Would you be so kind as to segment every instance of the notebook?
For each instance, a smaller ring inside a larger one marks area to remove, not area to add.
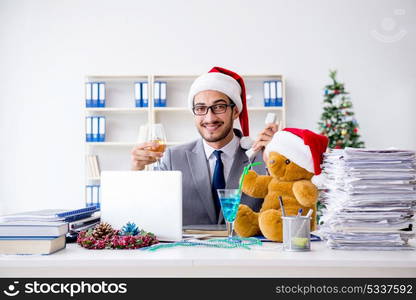
[[[48,209],[33,211],[19,213],[7,215],[0,216],[0,222],[17,221],[64,221],[68,222],[76,220],[90,216],[93,213],[99,210],[99,208],[95,206],[86,207],[77,209]]]
[[[182,173],[179,171],[102,171],[101,176],[101,218],[103,222],[107,222],[115,228],[120,229],[128,222],[134,222],[140,229],[154,233],[160,241],[178,241],[182,240]]]
[[[68,232],[68,223],[64,222],[51,222],[29,221],[12,221],[8,222],[4,222],[0,223],[0,237],[17,237],[21,238],[30,237],[55,237],[63,235]]]
[[[18,238],[0,238],[0,254],[50,254],[65,248],[66,244],[66,240],[64,235],[58,237],[44,238],[28,238],[24,239],[20,237]]]

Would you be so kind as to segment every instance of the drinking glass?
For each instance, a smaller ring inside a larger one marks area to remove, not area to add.
[[[139,138],[139,142],[153,142],[159,145],[156,149],[149,149],[150,151],[157,152],[164,152],[166,148],[166,141],[167,143],[166,134],[163,125],[159,123],[155,123],[157,124],[142,125],[140,128]],[[160,160],[158,159],[155,163],[149,166],[151,170],[160,170]]]
[[[241,191],[238,189],[217,189],[217,191],[222,211],[226,224],[228,235],[228,239],[231,240],[233,239],[234,225],[234,221],[235,221],[241,197]]]
[[[166,134],[163,125],[159,123],[155,123],[157,124],[151,124],[149,127],[149,133],[148,137],[149,141],[158,144],[158,147],[155,149],[151,149],[151,151],[158,152],[164,152],[166,148],[166,141],[167,143]],[[155,164],[154,168],[152,169],[160,170],[160,160],[158,159]]]

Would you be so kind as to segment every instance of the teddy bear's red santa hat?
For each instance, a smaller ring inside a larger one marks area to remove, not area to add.
[[[270,152],[277,152],[283,155],[287,158],[308,171],[318,176],[321,172],[321,166],[323,154],[326,150],[328,145],[328,138],[325,136],[317,134],[307,129],[285,128],[274,135],[270,143],[266,147],[266,155]]]

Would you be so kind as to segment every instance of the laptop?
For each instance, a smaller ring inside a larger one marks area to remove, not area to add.
[[[182,173],[179,171],[101,171],[101,218],[103,222],[108,222],[113,228],[120,229],[128,222],[134,222],[141,229],[155,234],[159,241],[179,241],[183,239],[182,230]]]

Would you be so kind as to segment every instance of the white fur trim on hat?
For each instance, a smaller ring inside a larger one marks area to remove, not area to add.
[[[213,90],[221,92],[228,96],[236,105],[240,113],[242,111],[241,88],[239,84],[235,79],[230,76],[217,72],[209,72],[211,73],[206,73],[200,76],[195,80],[191,86],[188,97],[188,108],[192,109],[195,95],[202,91]]]
[[[283,155],[287,158],[308,171],[314,174],[314,167],[312,155],[309,146],[304,144],[304,140],[296,135],[290,132],[286,131],[278,131],[273,137],[269,144],[267,145],[265,150],[267,155],[271,152],[277,152]]]

